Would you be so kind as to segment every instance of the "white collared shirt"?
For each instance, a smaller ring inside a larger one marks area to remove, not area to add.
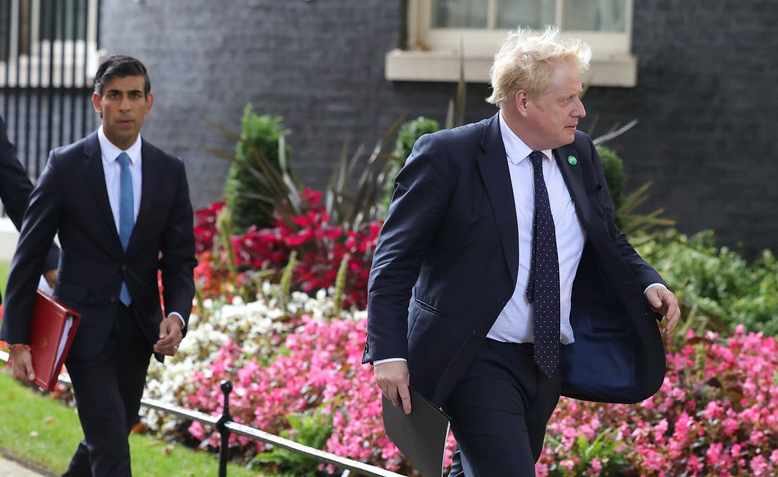
[[[142,139],[139,134],[135,142],[128,149],[123,150],[115,146],[106,136],[102,126],[98,129],[98,136],[101,152],[101,156],[108,196],[117,232],[119,232],[120,175],[121,167],[117,159],[122,152],[126,152],[130,159],[130,170],[133,184],[134,216],[137,222],[141,198],[142,182],[142,172],[141,163],[142,159],[141,150]]]
[[[534,342],[533,321],[533,305],[526,300],[526,291],[529,279],[532,253],[532,231],[534,208],[534,172],[529,156],[532,151],[508,126],[500,113],[499,118],[501,135],[506,151],[517,217],[519,245],[519,258],[517,283],[513,294],[488,333],[486,337],[503,342]],[[560,294],[560,322],[561,342],[565,344],[574,342],[573,331],[570,322],[571,301],[573,284],[586,240],[586,234],[576,214],[574,203],[565,183],[561,172],[550,150],[544,150],[543,173],[554,223],[559,264]]]

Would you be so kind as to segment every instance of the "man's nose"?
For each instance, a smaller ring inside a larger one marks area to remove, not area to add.
[[[577,103],[575,113],[575,117],[581,119],[586,117],[586,110],[584,105],[580,98],[577,98],[576,101]]]

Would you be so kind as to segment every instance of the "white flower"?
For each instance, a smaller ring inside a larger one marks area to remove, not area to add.
[[[184,399],[198,391],[191,378],[199,371],[208,379],[213,375],[210,365],[222,347],[230,340],[240,348],[241,360],[274,356],[277,350],[269,348],[267,338],[273,334],[284,335],[291,331],[291,325],[284,317],[305,313],[318,320],[333,318],[335,306],[333,300],[334,290],[318,290],[313,298],[302,292],[292,292],[286,309],[281,308],[277,300],[280,286],[264,281],[255,301],[246,303],[237,296],[229,304],[222,300],[203,300],[199,315],[195,313],[190,316],[188,331],[175,357],[167,359],[164,365],[154,364],[150,366],[144,396],[184,407],[190,407]],[[146,426],[163,435],[173,433],[182,420],[168,414],[146,409],[144,414]],[[339,314],[340,319],[366,320],[366,311],[344,311]]]

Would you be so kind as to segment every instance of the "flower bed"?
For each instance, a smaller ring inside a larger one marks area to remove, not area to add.
[[[711,332],[702,337],[689,333],[680,349],[668,356],[668,372],[663,385],[656,395],[638,405],[603,405],[563,399],[550,422],[547,444],[538,467],[539,475],[567,475],[752,476],[773,476],[778,472],[778,349],[775,338],[747,332],[740,326],[732,337],[723,339]]]
[[[302,293],[293,293],[286,308],[280,308],[279,287],[265,284],[256,302],[224,305],[208,302],[199,312],[206,318],[193,316],[189,333],[177,357],[164,366],[154,366],[150,372],[147,397],[174,399],[181,405],[218,415],[222,400],[218,385],[223,378],[233,380],[232,414],[237,421],[305,442],[304,432],[292,423],[316,417],[327,434],[320,445],[328,451],[406,473],[411,470],[384,434],[380,417],[380,397],[369,367],[360,364],[365,335],[365,312],[337,312],[331,296],[321,291],[314,298]],[[778,389],[775,381],[778,370],[778,347],[774,338],[744,331],[741,326],[732,337],[725,339],[711,333],[701,337],[690,333],[676,352],[669,354],[669,370],[664,384],[656,396],[639,405],[605,405],[562,399],[550,423],[545,451],[537,468],[539,476],[612,475],[754,475],[774,475],[778,468]],[[211,430],[151,413],[146,422],[154,430],[212,447],[219,445]],[[232,443],[247,459],[268,453],[268,448],[234,436]]]
[[[197,232],[200,264],[195,272],[201,304],[190,321],[190,331],[177,356],[164,367],[152,366],[146,396],[169,400],[208,413],[219,414],[222,400],[219,384],[224,378],[233,381],[232,414],[237,421],[339,454],[405,473],[413,472],[384,434],[380,416],[380,396],[369,366],[360,364],[366,329],[365,292],[369,267],[380,224],[371,223],[352,231],[333,224],[321,205],[321,194],[308,190],[303,194],[307,207],[302,215],[277,219],[275,226],[231,236],[218,229],[220,203],[198,213]],[[768,291],[775,280],[775,257],[766,253],[761,260],[750,265],[731,252],[713,247],[707,235],[689,239],[678,234],[642,242],[641,250],[671,277],[691,314],[717,319],[688,320],[689,331],[674,338],[664,385],[654,397],[638,405],[605,405],[562,399],[549,425],[545,449],[537,468],[538,476],[610,475],[767,476],[778,472],[778,351],[775,339],[731,325],[730,313],[752,329],[773,329],[775,301]],[[232,436],[231,446],[246,459],[299,476],[328,470],[292,454]],[[220,444],[211,429],[150,412],[146,424],[156,432],[215,449]],[[722,331],[735,330],[731,337],[690,330],[718,322]],[[449,458],[456,442],[450,439],[447,454]]]
[[[287,266],[293,253],[296,257],[290,279],[293,288],[312,294],[319,290],[334,287],[341,267],[345,267],[342,303],[344,307],[356,306],[359,310],[366,307],[367,283],[372,256],[381,226],[381,222],[370,222],[354,229],[331,223],[330,217],[321,202],[322,193],[307,188],[303,192],[304,212],[290,217],[276,217],[275,227],[262,229],[251,227],[243,233],[231,235],[218,241],[218,218],[224,206],[219,202],[197,212],[195,228],[196,246],[199,254],[199,265],[194,272],[199,292],[206,297],[220,297],[238,295],[241,288],[247,289],[249,296],[255,292],[253,275],[260,271],[260,276],[280,279],[282,270]]]

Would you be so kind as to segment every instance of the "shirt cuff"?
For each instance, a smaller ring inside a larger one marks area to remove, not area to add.
[[[180,320],[181,324],[181,328],[183,331],[186,327],[186,324],[182,316],[177,312],[172,312],[168,314],[168,317],[174,316],[178,318]]]
[[[401,362],[406,362],[408,361],[404,358],[389,358],[385,359],[379,360],[373,362],[373,366],[380,364],[392,362],[398,362],[403,361]]]
[[[645,294],[649,289],[657,287],[660,287],[668,291],[670,290],[663,284],[661,283],[652,283],[646,287],[643,293]]]

